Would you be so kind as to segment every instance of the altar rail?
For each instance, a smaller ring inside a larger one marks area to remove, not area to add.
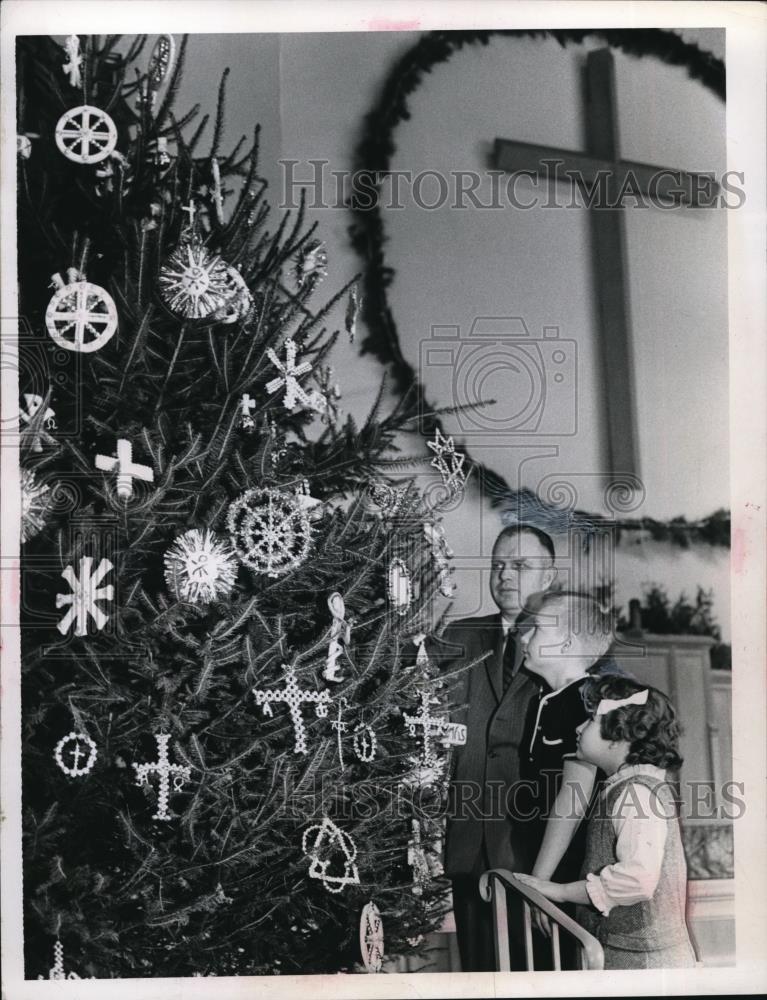
[[[507,892],[512,891],[523,897],[523,912],[526,967],[528,971],[534,971],[531,904],[543,911],[551,920],[551,947],[554,970],[561,970],[560,943],[560,930],[574,938],[579,946],[580,968],[603,970],[604,964],[603,950],[599,941],[579,924],[536,890],[521,881],[510,871],[503,869],[492,869],[483,873],[480,879],[479,891],[485,901],[492,902],[495,928],[496,965],[499,971],[510,971],[510,959],[507,902]]]

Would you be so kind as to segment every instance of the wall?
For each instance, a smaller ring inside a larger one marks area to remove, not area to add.
[[[604,442],[601,417],[602,393],[595,350],[586,213],[561,210],[427,211],[411,206],[387,213],[388,255],[397,272],[390,298],[405,353],[415,365],[434,324],[453,324],[467,330],[475,316],[522,316],[534,336],[552,325],[577,348],[577,433],[548,439],[550,457],[525,461],[503,438],[454,432],[475,454],[514,483],[535,487],[551,473],[576,487],[579,506],[592,511],[602,507]],[[626,210],[642,472],[647,498],[637,515],[698,517],[729,504],[727,468],[727,364],[725,212]],[[281,185],[275,159],[327,159],[330,169],[350,168],[362,121],[396,59],[418,39],[416,33],[374,33],[282,36],[197,36],[190,40],[190,59],[182,93],[211,104],[214,80],[225,63],[232,66],[227,135],[235,137],[257,118],[264,124],[264,164],[276,193]],[[583,149],[583,125],[578,80],[587,45],[561,49],[554,41],[500,40],[468,49],[434,71],[411,99],[412,118],[398,130],[394,169],[483,169],[495,135],[575,149]],[[680,70],[615,54],[623,156],[689,170],[724,170],[724,107]],[[642,582],[661,581],[674,599],[683,588],[691,597],[698,583],[715,589],[715,608],[727,637],[729,613],[729,552],[704,548],[686,552],[652,543],[619,547],[614,570],[619,604],[640,593]],[[500,521],[471,491],[460,509],[445,516],[461,587],[454,611],[489,610],[483,568]],[[342,337],[334,357],[347,411],[362,416],[382,375],[379,365]],[[327,298],[361,266],[348,245],[349,216],[344,209],[317,209],[308,216],[319,221],[330,259],[329,274],[317,298]],[[437,372],[428,369],[423,375],[442,404],[452,401]],[[722,54],[722,34],[698,32],[699,43]],[[482,387],[485,396],[504,392],[492,374]],[[415,438],[406,447],[418,454],[423,448]],[[310,179],[308,165],[295,176]]]

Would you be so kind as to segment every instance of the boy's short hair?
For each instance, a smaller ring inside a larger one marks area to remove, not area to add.
[[[612,640],[612,616],[605,612],[592,595],[575,592],[558,591],[546,593],[542,595],[536,610],[539,616],[556,616],[558,625],[577,637],[584,648],[596,660],[607,652]],[[545,630],[547,621],[543,620],[540,623]]]
[[[588,711],[595,713],[601,699],[622,699],[644,690],[648,691],[646,704],[622,706],[599,716],[601,737],[606,740],[626,741],[631,745],[626,760],[626,764],[651,764],[666,769],[678,769],[684,763],[679,751],[679,740],[681,729],[673,704],[663,692],[627,677],[610,675],[590,679],[583,691],[584,702]]]

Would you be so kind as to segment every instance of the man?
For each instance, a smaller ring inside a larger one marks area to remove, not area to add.
[[[537,704],[540,685],[521,665],[525,650],[519,634],[539,595],[550,586],[555,577],[553,541],[546,533],[526,524],[504,528],[497,538],[492,552],[490,591],[500,614],[461,620],[446,629],[441,641],[449,646],[437,653],[445,670],[469,666],[456,676],[456,703],[463,706],[459,720],[467,725],[467,744],[454,750],[445,849],[445,873],[452,879],[454,916],[463,971],[491,971],[495,969],[493,910],[478,894],[478,876],[491,867],[527,872],[535,859],[533,849],[526,843],[524,822],[515,818],[515,793],[519,791],[521,746],[530,710]],[[518,816],[525,814],[520,797]],[[520,947],[513,947],[519,961]]]

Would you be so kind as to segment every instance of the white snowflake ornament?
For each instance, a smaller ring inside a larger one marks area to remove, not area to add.
[[[267,349],[267,355],[278,370],[280,374],[266,384],[266,390],[271,395],[284,387],[283,406],[289,411],[293,411],[298,404],[321,413],[326,409],[327,402],[321,394],[314,390],[306,390],[297,380],[312,371],[312,366],[308,361],[296,365],[297,344],[290,338],[285,341],[285,362],[281,361],[277,355],[271,348]]]
[[[227,542],[218,538],[208,529],[191,529],[179,537],[165,555],[165,578],[168,588],[177,599],[196,604],[205,604],[228,597],[234,586],[237,570],[237,564],[234,553]]]
[[[284,575],[302,564],[309,552],[311,541],[311,522],[295,496],[273,488],[261,490],[254,488],[248,490],[229,506],[227,524],[235,551],[240,561],[257,572],[273,577]]]
[[[44,528],[51,504],[49,486],[38,484],[34,472],[27,470],[22,470],[21,475],[21,542],[24,543],[36,535]]]
[[[117,310],[113,299],[106,290],[85,280],[76,280],[65,284],[59,275],[54,275],[53,282],[57,289],[47,307],[45,321],[49,335],[59,347],[79,353],[91,353],[99,350],[112,338],[118,327]]]
[[[159,280],[161,298],[172,311],[185,318],[196,319],[208,318],[226,307],[229,293],[229,276],[227,266],[221,258],[207,250],[199,240],[193,238],[183,240],[179,247],[173,251],[161,268]]]
[[[114,122],[108,114],[100,109],[89,105],[82,105],[68,110],[60,117],[55,130],[55,141],[60,152],[71,161],[86,165],[98,163],[107,158],[115,149],[117,141],[117,132]]]
[[[70,586],[71,594],[56,594],[56,607],[61,608],[69,605],[69,610],[57,625],[59,631],[63,636],[75,624],[74,634],[78,636],[86,636],[88,619],[92,618],[97,631],[103,629],[108,621],[108,615],[102,611],[96,602],[113,600],[114,590],[112,583],[101,587],[102,580],[114,567],[108,559],[102,558],[96,570],[92,572],[92,557],[81,557],[80,562],[79,578],[71,564],[60,574]]]

